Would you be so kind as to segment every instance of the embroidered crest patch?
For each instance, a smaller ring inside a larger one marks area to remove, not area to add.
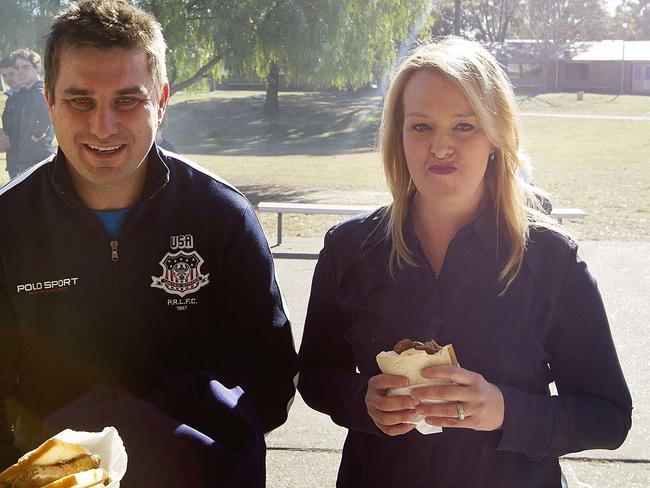
[[[167,253],[159,263],[163,269],[163,273],[160,277],[151,276],[152,280],[151,287],[162,289],[168,293],[178,295],[182,297],[195,292],[205,285],[209,283],[209,274],[201,274],[200,268],[204,261],[196,251],[188,252],[182,251],[178,251],[174,253]]]

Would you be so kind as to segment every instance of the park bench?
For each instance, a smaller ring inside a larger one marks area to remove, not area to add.
[[[284,213],[305,214],[351,215],[372,211],[376,209],[377,205],[358,205],[336,204],[301,203],[287,202],[260,202],[257,206],[259,212],[271,212],[277,214],[277,245],[282,244],[282,217]],[[577,208],[557,208],[552,211],[551,216],[558,220],[560,224],[566,219],[582,219],[586,216],[586,212]]]

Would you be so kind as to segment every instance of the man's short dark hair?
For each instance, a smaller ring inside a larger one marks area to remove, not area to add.
[[[148,68],[153,80],[156,95],[160,96],[163,87],[167,82],[165,55],[166,46],[160,25],[153,16],[131,5],[124,0],[81,0],[70,5],[59,13],[54,20],[47,38],[44,60],[46,88],[53,100],[55,85],[59,72],[61,55],[65,50],[88,46],[99,49],[119,48],[140,51],[145,54]]]
[[[27,61],[36,69],[40,70],[41,58],[39,54],[34,51],[29,49],[24,48],[13,51],[10,55],[10,60],[15,64],[16,59],[22,59]]]
[[[15,68],[15,64],[14,63],[11,59],[7,58],[4,58],[0,60],[0,69],[9,68]]]

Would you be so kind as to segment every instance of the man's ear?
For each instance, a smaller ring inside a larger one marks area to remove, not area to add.
[[[170,96],[169,84],[165,84],[162,89],[159,100],[158,111],[158,117],[159,123],[162,122]]]

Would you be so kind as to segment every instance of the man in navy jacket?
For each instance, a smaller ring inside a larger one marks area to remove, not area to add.
[[[5,152],[6,154],[7,171],[11,174],[16,164],[20,122],[20,115],[17,102],[19,93],[23,88],[19,79],[15,65],[11,59],[8,58],[0,60],[0,72],[5,84],[5,88],[4,95],[6,96],[5,105],[2,115],[2,131],[0,131],[0,151]]]
[[[50,156],[52,152],[53,132],[48,115],[48,110],[44,95],[43,83],[40,78],[40,56],[34,51],[27,49],[20,49],[11,53],[10,57],[16,67],[19,79],[23,86],[22,90],[16,94],[17,130],[11,142],[15,152],[14,157],[8,159],[8,168],[11,179],[26,169]]]
[[[272,257],[258,221],[248,201],[237,190],[192,163],[158,148],[153,141],[169,97],[164,61],[165,43],[156,20],[121,0],[84,0],[71,5],[55,19],[47,41],[45,91],[52,123],[60,146],[57,154],[9,183],[0,191],[0,389],[3,411],[0,417],[0,470],[15,461],[18,449],[24,451],[63,428],[96,431],[113,424],[124,440],[130,463],[121,486],[264,486],[264,434],[284,422],[293,395],[297,363],[289,323],[275,276]]]

